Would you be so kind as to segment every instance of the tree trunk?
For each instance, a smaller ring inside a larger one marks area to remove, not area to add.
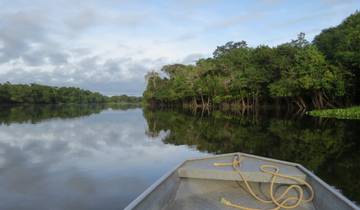
[[[321,91],[318,91],[318,101],[319,99],[320,108],[323,108],[324,107],[323,96]]]
[[[298,100],[302,107],[302,109],[306,110],[307,108],[306,104],[304,100],[300,95],[298,98]]]
[[[314,97],[313,96],[311,100],[312,100],[313,107],[316,108],[317,106],[316,102]]]
[[[317,90],[317,91],[314,92],[313,101],[313,105],[314,103],[315,108],[322,109],[324,107],[324,103],[323,99],[322,92]]]
[[[200,97],[201,95],[202,107],[205,107],[205,104],[204,99],[202,94],[201,93]]]
[[[298,107],[299,108],[298,111],[303,109],[303,108],[298,100],[294,100],[295,103]]]
[[[208,97],[207,100],[207,107],[210,107],[210,97]]]
[[[256,103],[255,102],[256,98],[255,100],[255,95],[253,95],[252,100],[253,98],[252,103],[252,107],[255,107]]]
[[[255,98],[255,106],[258,107],[259,107],[259,97],[257,95]]]
[[[245,98],[241,98],[241,100],[243,108],[247,107],[246,106],[244,99]]]

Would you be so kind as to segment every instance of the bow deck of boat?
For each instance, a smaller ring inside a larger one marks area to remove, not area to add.
[[[239,168],[244,172],[245,178],[249,181],[252,188],[256,194],[260,195],[264,198],[269,199],[269,188],[271,176],[265,174],[260,171],[259,167],[264,164],[269,164],[274,165],[280,168],[280,172],[305,180],[311,184],[315,192],[315,196],[313,202],[303,203],[295,209],[314,210],[312,209],[341,210],[359,209],[355,205],[306,169],[298,164],[265,158],[257,156],[240,153],[236,153],[191,160],[186,161],[164,176],[155,183],[143,193],[126,208],[126,210],[135,209],[187,210],[207,209],[211,210],[230,209],[235,209],[220,202],[220,198],[225,198],[241,205],[253,208],[266,209],[274,206],[271,204],[265,204],[258,201],[251,196],[245,188],[241,178],[230,166],[218,167],[214,167],[214,163],[222,163],[231,162],[235,154],[238,154],[245,158]],[[284,187],[294,183],[290,180],[284,179],[277,179],[275,183],[275,191],[281,192]],[[306,197],[310,192],[304,191]],[[296,196],[295,192],[291,193]]]

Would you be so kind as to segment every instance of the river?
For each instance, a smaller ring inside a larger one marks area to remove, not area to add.
[[[238,151],[301,163],[353,201],[360,203],[360,140],[360,121],[342,120],[329,120],[289,114],[282,111],[264,111],[254,114],[213,112],[209,113],[193,113],[171,110],[162,110],[152,111],[134,107],[87,105],[65,106],[26,106],[0,107],[0,209],[33,210],[57,209],[77,210],[88,209],[121,209],[167,171],[171,169],[177,164],[186,159],[212,154],[218,154]]]

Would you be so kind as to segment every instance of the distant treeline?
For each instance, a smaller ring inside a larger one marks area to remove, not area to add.
[[[129,96],[125,95],[121,95],[119,96],[112,96],[107,98],[107,101],[113,103],[122,103],[137,104],[142,102],[142,97]]]
[[[69,103],[76,104],[104,103],[141,103],[141,97],[136,97],[124,95],[118,96],[110,96],[112,97],[105,96],[97,92],[93,92],[74,87],[57,87],[35,84],[12,84],[8,82],[0,84],[0,104],[65,104]]]
[[[209,108],[213,109],[226,107],[241,108],[257,107],[261,105],[271,105],[295,107],[301,110],[316,108],[333,107],[359,103],[360,94],[360,13],[356,12],[342,22],[339,26],[324,30],[311,43],[306,40],[304,33],[300,33],[296,40],[273,47],[263,45],[256,47],[249,47],[245,41],[237,42],[229,42],[222,46],[217,47],[211,58],[197,60],[195,65],[174,64],[163,66],[161,71],[167,75],[163,77],[157,72],[153,71],[146,74],[147,86],[143,95],[148,104],[155,106],[181,106],[195,108]]]

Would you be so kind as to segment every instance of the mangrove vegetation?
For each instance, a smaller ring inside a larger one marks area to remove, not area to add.
[[[93,92],[74,87],[58,87],[35,84],[12,84],[8,82],[0,84],[0,104],[80,104],[103,103],[112,103],[135,104],[140,104],[141,100],[141,97],[129,96],[125,95],[117,96],[111,96],[111,97],[103,95],[97,92]]]
[[[360,107],[358,106],[356,107],[345,108],[333,109],[329,109],[317,110],[309,111],[310,116],[314,116],[326,118],[348,119],[360,119]]]
[[[356,104],[360,96],[360,12],[355,12],[338,26],[324,30],[311,42],[305,39],[305,33],[300,33],[295,40],[273,47],[262,45],[255,47],[250,47],[245,41],[235,42],[229,42],[222,46],[217,47],[211,58],[199,59],[194,65],[172,64],[163,66],[160,71],[151,71],[146,75],[147,87],[143,94],[144,99],[151,107],[183,107],[195,109],[246,109],[269,105],[278,107],[285,106],[291,109],[301,110],[331,108]]]

